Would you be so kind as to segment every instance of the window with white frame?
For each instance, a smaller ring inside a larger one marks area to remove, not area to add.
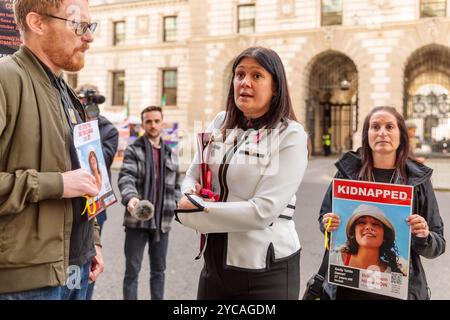
[[[114,22],[113,23],[113,45],[116,46],[121,44],[125,42],[126,36],[126,25],[125,21],[116,21]]]
[[[115,106],[123,106],[125,103],[125,72],[123,71],[114,71],[110,74],[112,74],[112,105]]]
[[[162,87],[161,104],[162,106],[167,105],[175,106],[177,103],[177,69],[166,69],[162,71]]]
[[[239,5],[238,8],[238,25],[237,30],[239,34],[245,34],[254,33],[255,31],[255,5],[253,4],[246,4],[244,5]]]
[[[176,41],[177,39],[177,16],[167,16],[163,18],[163,41],[166,42]]]
[[[342,25],[342,11],[343,5],[342,0],[322,0],[321,3],[321,25],[323,26],[338,25]]]
[[[447,0],[421,0],[420,3],[420,16],[421,18],[432,17],[445,17],[446,15],[447,8],[446,4]]]

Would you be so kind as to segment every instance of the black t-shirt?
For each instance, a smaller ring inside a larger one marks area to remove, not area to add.
[[[72,198],[73,217],[73,221],[71,233],[69,252],[69,264],[81,266],[92,260],[96,253],[94,243],[93,224],[94,220],[88,221],[87,214],[81,216],[85,206],[85,198],[77,197],[79,198]],[[70,129],[71,136],[70,151],[71,166],[72,170],[80,169],[80,166],[73,140],[73,129],[74,125],[82,123],[83,121],[72,100],[69,94],[67,86],[62,76],[56,77],[46,65],[40,61],[51,82],[59,94],[61,101]],[[71,113],[76,119],[71,117]]]
[[[395,169],[384,169],[374,168],[373,171],[373,177],[376,182],[385,183],[392,183],[394,182],[396,177],[395,176]]]

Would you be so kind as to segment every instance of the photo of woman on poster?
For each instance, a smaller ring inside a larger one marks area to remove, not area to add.
[[[94,150],[90,150],[88,157],[88,161],[90,169],[91,169],[91,173],[94,177],[96,182],[98,188],[100,192],[102,188],[102,175],[99,164],[97,156]]]
[[[396,245],[395,238],[396,235],[395,228],[380,208],[374,205],[360,204],[353,212],[346,224],[346,230],[347,240],[344,245],[336,249],[340,254],[334,254],[335,260],[333,263],[361,269],[367,269],[386,273],[397,272],[406,275],[405,267],[399,262],[399,251]]]

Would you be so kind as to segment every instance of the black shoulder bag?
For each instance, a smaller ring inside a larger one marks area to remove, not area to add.
[[[329,255],[329,251],[325,250],[321,265],[317,273],[312,276],[309,280],[307,284],[305,292],[301,300],[329,300],[328,295],[324,291],[323,284],[325,280],[325,275],[328,265]]]

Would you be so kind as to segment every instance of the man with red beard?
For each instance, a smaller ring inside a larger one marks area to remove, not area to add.
[[[84,122],[86,118],[84,111],[76,95],[63,79],[62,71],[78,71],[84,67],[84,55],[93,39],[96,23],[91,23],[88,11],[88,0],[15,0],[14,7],[16,21],[21,33],[23,44],[16,54],[0,59],[0,299],[85,299],[89,279],[94,281],[104,269],[98,227],[94,219],[90,221],[82,213],[85,206],[84,195],[95,196],[98,192],[94,177],[80,168],[73,142],[73,129],[75,125]]]

